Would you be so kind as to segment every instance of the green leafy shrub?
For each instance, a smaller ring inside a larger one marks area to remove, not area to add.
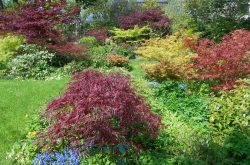
[[[26,79],[30,78],[39,79],[44,79],[52,73],[55,69],[51,66],[52,64],[53,59],[55,56],[55,54],[49,52],[36,45],[23,45],[22,47],[22,51],[24,54],[19,55],[8,62],[8,66],[7,73],[11,76],[17,78]]]
[[[91,61],[91,65],[94,67],[100,67],[107,66],[108,64],[107,59],[106,61],[107,55],[108,54],[113,50],[112,46],[104,45],[106,46],[99,46],[90,48],[87,53],[88,53],[90,61]]]
[[[148,26],[145,26],[141,28],[137,27],[134,27],[134,29],[130,29],[126,30],[115,28],[114,30],[110,30],[110,32],[114,34],[113,39],[117,42],[121,42],[136,43],[144,40],[145,39],[149,38],[149,37],[151,30]]]
[[[211,125],[214,130],[215,137],[216,137],[222,142],[225,137],[230,134],[236,129],[243,133],[247,133],[247,131],[249,135],[250,127],[249,125],[250,121],[250,88],[250,84],[249,81],[246,85],[242,85],[228,92],[222,92],[221,96],[217,97],[214,98],[211,106],[212,110],[211,116],[210,117],[210,121]]]
[[[0,63],[3,63],[7,61],[5,60],[7,60],[16,54],[19,49],[21,45],[25,41],[23,37],[19,36],[9,35],[5,36],[0,38]]]
[[[142,9],[148,10],[147,9],[157,8],[158,6],[158,4],[156,0],[147,0],[142,4],[141,8],[142,6]]]
[[[131,52],[133,51],[124,48],[120,46],[114,45],[105,45],[103,46],[99,46],[93,47],[88,50],[88,55],[93,67],[102,67],[107,66],[109,65],[107,59],[107,55],[110,54],[115,53],[129,58],[133,58],[136,56]]]
[[[82,38],[77,42],[80,44],[81,44],[85,45],[89,47],[93,47],[93,46],[97,45],[97,39],[95,37],[91,36],[87,36]]]
[[[217,162],[223,162],[220,164],[229,164],[244,165],[250,163],[250,124],[249,126],[250,118],[250,85],[249,81],[244,83],[231,91],[226,92],[222,92],[219,97],[214,97],[211,106],[210,124],[213,131],[213,145],[220,146],[215,149],[209,147],[210,153],[210,160],[217,160]]]

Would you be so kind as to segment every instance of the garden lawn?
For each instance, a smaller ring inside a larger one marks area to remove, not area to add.
[[[54,97],[59,95],[66,85],[69,79],[64,79],[62,80],[36,81],[32,80],[21,81],[15,80],[0,80],[0,114],[1,112],[0,119],[0,164],[7,164],[6,160],[5,162],[6,153],[10,151],[13,144],[17,141],[21,139],[27,134],[27,129],[29,118],[38,113],[44,105]]]

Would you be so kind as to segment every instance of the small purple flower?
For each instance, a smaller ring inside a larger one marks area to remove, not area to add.
[[[187,88],[187,84],[180,84],[177,86],[181,89],[183,89]]]

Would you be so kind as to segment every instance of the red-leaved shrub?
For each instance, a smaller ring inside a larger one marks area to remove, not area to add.
[[[80,53],[87,49],[84,47],[80,47],[75,44],[69,43],[65,40],[65,36],[63,35],[62,31],[58,29],[58,25],[64,24],[65,23],[69,23],[74,15],[80,12],[80,8],[76,6],[69,9],[66,7],[67,3],[66,0],[54,1],[38,0],[34,2],[30,1],[24,4],[18,5],[16,10],[2,11],[0,13],[0,31],[7,33],[8,32],[12,32],[16,34],[26,36],[27,41],[45,46],[54,50],[61,53]],[[64,44],[66,47],[68,48],[64,48]]]
[[[164,15],[164,12],[160,9],[157,8],[155,9],[140,10],[130,14],[127,16],[123,16],[119,18],[119,24],[120,28],[127,29],[135,28],[133,27],[136,25],[140,26],[144,26],[148,25],[153,29],[164,31],[168,31],[171,25],[171,21],[172,22],[168,17]]]
[[[133,138],[141,134],[146,134],[148,139],[154,138],[158,135],[161,124],[161,116],[151,113],[147,104],[145,104],[142,98],[136,95],[134,89],[130,87],[130,81],[129,77],[116,74],[111,74],[105,75],[99,72],[93,70],[89,70],[84,72],[75,74],[65,93],[60,97],[51,102],[48,106],[46,113],[49,120],[53,123],[45,134],[45,139],[49,139],[51,143],[55,143],[59,141],[66,141],[72,145],[79,144],[83,139],[87,144],[106,145],[114,145],[122,143],[126,143],[133,144],[138,147],[141,146],[140,142],[133,141]]]
[[[97,28],[90,30],[85,33],[85,36],[92,36],[96,38],[98,40],[102,42],[104,42],[108,37],[108,29],[106,28]]]
[[[202,80],[209,80],[217,84],[212,87],[216,90],[228,89],[232,89],[238,79],[243,78],[250,76],[250,56],[249,52],[250,48],[250,31],[244,30],[236,30],[230,34],[223,37],[222,42],[217,44],[207,39],[203,39],[198,42],[193,48],[197,52],[197,56],[194,60],[194,64],[191,66],[197,71],[198,75],[195,77]]]

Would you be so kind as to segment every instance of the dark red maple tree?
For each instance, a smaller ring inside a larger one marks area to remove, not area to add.
[[[130,77],[112,73],[107,75],[101,73],[94,70],[89,70],[87,71],[75,74],[65,93],[60,97],[56,99],[49,104],[46,112],[46,116],[52,124],[49,127],[47,132],[43,135],[43,139],[49,139],[50,143],[55,143],[65,141],[73,145],[81,143],[82,140],[89,144],[102,145],[114,145],[123,143],[134,144],[138,147],[142,146],[142,142],[133,140],[133,138],[142,134],[146,135],[150,139],[154,138],[158,135],[161,125],[161,117],[151,112],[149,107],[140,96],[137,96],[134,90],[130,85]]]
[[[165,16],[163,11],[159,8],[152,8],[154,9],[141,10],[128,14],[130,15],[120,17],[119,20],[119,26],[124,29],[129,29],[134,28],[135,25],[142,26],[144,26],[149,25],[152,29],[157,30],[163,31],[164,33],[169,32],[170,27],[172,23],[172,21],[166,16]]]
[[[19,4],[15,10],[8,10],[0,12],[0,30],[5,33],[10,32],[15,33],[13,34],[21,35],[25,36],[28,42],[35,43],[46,47],[54,50],[60,53],[80,53],[87,49],[84,47],[80,47],[72,43],[68,43],[64,35],[63,36],[63,31],[59,29],[59,25],[69,23],[73,19],[74,15],[80,12],[80,7],[76,6],[69,8],[67,5],[66,0],[62,0],[55,2],[48,0],[38,0],[34,2],[29,1],[24,4]],[[64,49],[65,46],[68,49]]]
[[[91,36],[95,37],[98,41],[103,42],[108,38],[108,29],[104,27],[102,28],[95,28],[90,30],[85,33],[85,36]]]
[[[250,31],[245,30],[237,30],[228,35],[224,36],[221,42],[217,44],[207,39],[202,39],[195,45],[191,43],[193,49],[197,52],[197,56],[194,58],[194,62],[192,66],[197,72],[196,78],[203,80],[209,80],[209,82],[214,83],[213,88],[216,90],[228,89],[232,89],[236,83],[237,80],[243,78],[250,76]]]

